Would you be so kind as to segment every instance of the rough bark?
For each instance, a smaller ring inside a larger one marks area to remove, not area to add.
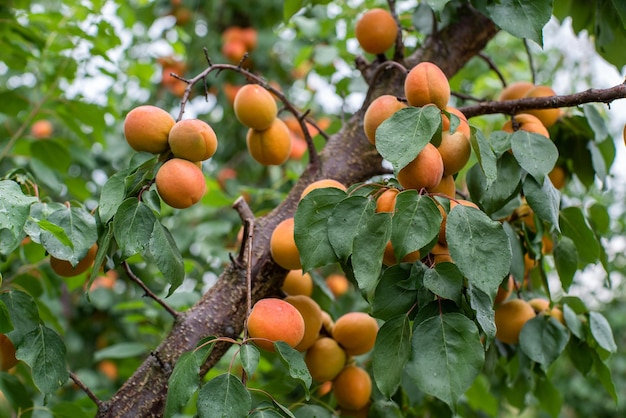
[[[245,267],[233,263],[226,268],[215,285],[205,294],[197,304],[179,316],[165,340],[155,349],[134,374],[110,400],[103,402],[98,411],[97,417],[154,417],[162,415],[167,393],[167,383],[177,359],[185,352],[194,348],[199,340],[210,335],[236,337],[242,332],[246,311],[246,280]],[[381,158],[367,140],[363,132],[362,119],[365,110],[372,99],[384,93],[401,95],[405,73],[384,63],[376,62],[364,66],[361,60],[363,76],[370,86],[366,101],[358,112],[348,119],[341,130],[330,138],[320,156],[319,164],[308,167],[283,203],[270,213],[255,220],[252,254],[251,267],[253,301],[278,294],[283,279],[287,271],[273,263],[269,253],[269,239],[274,228],[283,219],[293,216],[301,193],[305,186],[320,178],[330,177],[347,184],[364,181],[384,172]],[[470,8],[463,10],[458,21],[427,40],[416,52],[406,59],[405,66],[410,67],[422,60],[429,60],[439,65],[448,76],[454,75],[471,57],[481,51],[497,31],[492,22]],[[213,351],[202,371],[209,371],[230,346],[222,342]]]

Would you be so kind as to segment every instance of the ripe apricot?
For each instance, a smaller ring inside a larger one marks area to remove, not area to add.
[[[176,123],[169,132],[168,141],[171,151],[175,157],[182,158],[191,161],[203,161],[212,157],[216,151],[218,144],[216,134],[209,124],[197,119],[190,119],[186,120],[182,120]]]
[[[507,85],[501,92],[498,98],[500,101],[520,99],[524,97],[528,91],[535,87],[534,83],[527,81],[517,81]]]
[[[438,185],[432,188],[427,189],[429,193],[434,194],[442,194],[449,197],[454,198],[456,194],[456,186],[455,181],[453,175],[443,175],[442,179]]]
[[[333,338],[323,337],[315,341],[313,345],[307,350],[304,359],[312,378],[316,381],[320,382],[324,382],[332,380],[341,372],[345,365],[347,357],[346,353]]]
[[[548,139],[550,136],[548,131],[541,121],[535,116],[530,114],[524,113],[514,115],[514,119],[509,120],[503,125],[502,130],[511,133],[515,131],[515,126],[517,126],[517,130],[523,130],[529,132],[536,133],[547,137]]]
[[[461,132],[469,139],[471,136],[471,131],[468,120],[464,114],[458,109],[454,107],[450,106],[446,106],[445,110],[457,116],[460,120],[455,132]],[[450,120],[447,115],[442,113],[442,131],[450,131]]]
[[[265,165],[279,165],[284,163],[290,156],[292,144],[291,136],[290,132],[284,122],[280,119],[276,118],[271,124],[269,128],[261,131],[253,129],[249,129],[246,139],[248,150],[251,156],[259,163]]]
[[[538,118],[543,124],[547,128],[553,125],[557,121],[561,114],[561,110],[557,108],[555,109],[533,109],[524,111],[524,113],[532,114]],[[528,98],[539,97],[547,97],[556,96],[556,93],[548,86],[541,86],[536,86],[529,90],[524,97]]]
[[[310,184],[302,191],[301,195],[301,199],[305,197],[309,193],[313,190],[320,188],[332,187],[337,188],[344,191],[348,188],[340,182],[336,180],[330,179],[322,179],[314,182]]]
[[[19,362],[15,356],[16,350],[11,340],[4,334],[0,334],[0,371],[6,371],[10,369],[15,366]]]
[[[98,248],[97,243],[94,243],[90,248],[84,258],[82,258],[74,267],[69,261],[56,258],[52,256],[50,258],[50,266],[55,273],[62,277],[71,277],[76,276],[85,272],[92,266],[96,256]]]
[[[444,176],[453,175],[459,172],[467,163],[471,155],[471,145],[467,136],[459,130],[452,134],[448,132],[443,132],[441,142],[437,148],[442,158],[444,169],[443,174]]]
[[[375,343],[378,330],[378,324],[375,318],[363,312],[349,312],[338,318],[335,322],[332,333],[333,338],[345,349],[347,354],[352,355],[358,355],[366,353],[372,349]]]
[[[390,117],[396,112],[401,109],[408,106],[404,103],[399,101],[397,97],[392,95],[381,95],[372,101],[365,112],[363,120],[364,131],[367,138],[372,145],[375,145],[375,134],[377,129],[381,123]]]
[[[450,210],[452,210],[456,205],[460,204],[467,207],[471,207],[480,210],[478,206],[478,205],[471,201],[464,199],[456,199],[450,201]]]
[[[515,285],[515,280],[512,275],[509,275],[506,284],[504,285],[501,284],[498,288],[494,301],[494,306],[498,305],[506,300],[512,293],[515,288],[516,284]]]
[[[542,237],[542,247],[541,251],[543,255],[552,254],[553,252],[553,243],[552,239],[549,234],[544,234]]]
[[[560,165],[556,165],[551,171],[548,175],[554,187],[558,189],[563,189],[567,182],[567,173],[564,167]]]
[[[335,298],[337,298],[348,292],[350,287],[350,283],[344,274],[332,273],[325,278],[325,282],[327,286]]]
[[[432,249],[431,248],[431,253],[433,257],[433,264],[435,265],[442,262],[448,262],[452,263],[454,262],[450,255],[449,249],[447,245],[442,244],[438,241]]]
[[[39,120],[33,123],[31,127],[31,135],[38,139],[43,139],[48,138],[52,135],[53,131],[53,127],[52,123],[48,120]]]
[[[334,326],[334,321],[329,313],[325,311],[322,311],[322,328],[324,332],[328,335],[332,335],[332,329]]]
[[[393,188],[387,188],[384,192],[380,194],[376,200],[376,212],[389,212],[394,213],[395,209],[396,198],[400,190]]]
[[[305,295],[289,295],[284,300],[294,306],[299,311],[303,318],[305,326],[304,334],[301,341],[294,347],[297,350],[302,352],[307,350],[318,338],[322,325],[322,311],[318,303],[310,297]]]
[[[294,232],[294,218],[287,218],[278,224],[271,235],[270,244],[270,249],[271,255],[275,262],[282,267],[289,270],[296,270],[302,268],[299,251],[295,243]]]
[[[446,107],[450,98],[450,88],[448,80],[446,76],[437,65],[430,62],[421,62],[411,69],[405,80],[404,86],[405,96],[410,106],[421,107],[430,104],[434,104],[442,110]]]
[[[103,360],[98,364],[97,369],[106,376],[109,380],[113,381],[117,380],[119,374],[117,364],[111,360]]]
[[[156,189],[162,200],[168,205],[174,208],[182,209],[187,208],[198,202],[203,196],[206,190],[206,182],[202,170],[193,162],[179,158],[172,158],[164,163],[158,170],[155,177]]]
[[[305,323],[303,318],[298,309],[289,303],[281,299],[275,298],[265,298],[260,300],[254,304],[247,321],[247,325],[248,333],[251,338],[261,338],[253,342],[259,347],[268,351],[275,351],[273,344],[276,341],[283,341],[292,347],[300,343],[305,333]]]
[[[264,88],[257,84],[247,84],[240,88],[235,97],[233,104],[235,114],[238,120],[244,125],[254,130],[261,131],[268,129],[272,124],[276,118],[278,109],[275,101],[272,95]]]
[[[444,170],[444,165],[441,155],[435,146],[429,142],[420,153],[416,157],[416,158],[398,172],[397,178],[400,184],[406,189],[413,189],[420,190],[423,188],[434,188],[439,184],[442,178]]]
[[[162,109],[151,105],[142,105],[131,110],[126,116],[124,123],[124,134],[128,143],[135,151],[142,152],[142,151],[157,154],[164,152],[168,149],[168,135],[175,123],[174,119],[169,113]]]
[[[397,264],[397,261],[391,241],[389,241],[386,245],[383,256],[383,264],[387,266],[391,266]],[[411,252],[403,257],[402,262],[407,263],[413,263],[421,258],[419,250]]]
[[[550,301],[544,298],[537,297],[529,300],[528,302],[538,316],[540,314],[553,316],[556,319],[563,324],[565,324],[562,310],[557,307],[550,307]]]
[[[247,49],[245,45],[242,41],[237,39],[232,39],[234,40],[229,40],[223,43],[222,46],[221,51],[224,56],[230,63],[237,64],[241,61],[247,51]]]
[[[286,276],[282,286],[282,290],[289,295],[302,295],[311,296],[313,289],[313,279],[309,273],[304,273],[300,268],[295,270],[290,270]]]
[[[517,344],[519,341],[519,335],[525,323],[536,316],[534,309],[527,301],[520,299],[512,299],[504,302],[495,307],[496,338],[505,343],[510,344]]]
[[[367,52],[374,54],[382,54],[394,45],[398,31],[398,27],[394,18],[387,10],[379,8],[375,8],[367,11],[360,17],[355,26],[355,36],[361,47]]]
[[[292,144],[289,159],[294,160],[300,160],[303,156],[308,150],[308,145],[306,141],[302,138],[294,134],[291,139]]]
[[[355,365],[347,365],[333,381],[333,392],[339,406],[349,410],[358,410],[366,406],[370,399],[372,388],[372,383],[369,374],[362,368]]]

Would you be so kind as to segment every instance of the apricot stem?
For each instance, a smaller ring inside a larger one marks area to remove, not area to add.
[[[176,321],[179,318],[180,314],[170,306],[162,299],[150,290],[145,284],[132,270],[129,264],[125,261],[122,262],[123,267],[129,278],[140,286],[144,291],[146,296],[150,297],[163,307]]]
[[[495,63],[488,55],[483,52],[480,52],[476,55],[480,58],[487,64],[492,71],[494,71],[500,80],[503,86],[503,88],[507,86],[507,83],[503,75]]]
[[[525,37],[523,40],[523,42],[526,52],[531,73],[531,79],[533,84],[536,84],[536,70],[534,64],[533,58],[530,49],[528,41]]]

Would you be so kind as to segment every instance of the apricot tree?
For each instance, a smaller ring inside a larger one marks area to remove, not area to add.
[[[592,266],[601,266],[609,288],[615,272],[609,238],[622,232],[611,220],[612,167],[623,138],[613,138],[611,104],[626,97],[626,84],[583,90],[551,87],[559,68],[541,48],[547,28],[569,19],[575,32],[589,32],[597,54],[617,69],[625,65],[626,10],[616,2],[546,1],[363,2],[358,5],[324,1],[136,2],[68,1],[58,11],[52,1],[14,1],[0,8],[2,28],[0,127],[0,416],[96,416],[100,417],[197,416],[497,416],[504,409],[538,408],[555,417],[566,402],[554,372],[567,366],[603,386],[607,399],[621,407],[609,364],[618,346],[601,308],[572,291]]]

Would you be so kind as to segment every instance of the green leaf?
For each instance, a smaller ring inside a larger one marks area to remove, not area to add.
[[[56,225],[45,219],[39,220],[33,219],[31,218],[32,221],[36,223],[39,227],[40,231],[45,231],[50,233],[60,242],[64,245],[68,247],[73,248],[73,244],[66,234],[64,229],[60,226]]]
[[[181,411],[183,407],[187,404],[193,395],[200,387],[200,368],[212,350],[215,344],[211,343],[202,346],[202,347],[182,354],[176,363],[173,371],[168,380],[168,386],[167,396],[164,414],[164,418],[169,418],[174,416]]]
[[[101,220],[105,224],[114,216],[125,197],[125,179],[130,170],[125,169],[117,172],[109,178],[102,188],[100,196],[98,209]]]
[[[448,262],[444,262],[442,263],[437,263],[434,268],[427,269],[424,278],[424,286],[436,295],[453,301],[460,306],[464,283],[464,277],[455,264]]]
[[[304,1],[302,0],[285,0],[283,4],[283,17],[285,22],[289,21],[291,17],[299,11],[303,7]]]
[[[89,250],[97,240],[97,228],[95,218],[87,211],[83,208],[79,207],[67,207],[63,206],[50,214],[46,219],[51,223],[60,227],[65,231],[65,235],[70,241],[72,245],[68,246],[58,239],[56,235],[44,229],[40,234],[41,243],[49,254],[61,260],[67,260],[74,266],[83,259]]]
[[[145,344],[137,342],[122,342],[107,347],[97,351],[94,355],[94,360],[99,361],[105,359],[124,359],[143,355],[148,349]]]
[[[576,246],[572,240],[566,236],[562,236],[560,240],[554,245],[553,252],[555,262],[555,266],[561,282],[563,289],[567,291],[571,285],[575,274],[578,268],[579,258]]]
[[[541,184],[548,173],[553,169],[559,154],[557,148],[551,140],[542,135],[521,130],[519,130],[511,134],[511,144],[513,155],[519,163],[521,167],[529,173],[537,182]]]
[[[155,261],[158,268],[166,279],[171,283],[167,295],[169,297],[182,283],[185,275],[183,258],[169,230],[159,222],[154,222],[154,228],[149,243],[149,253],[151,258]]]
[[[6,334],[13,330],[14,328],[13,324],[10,317],[9,311],[4,301],[0,300],[0,334]],[[0,283],[1,285],[1,279]],[[1,278],[1,274],[0,277]]]
[[[469,287],[470,305],[476,314],[476,320],[486,336],[487,343],[491,342],[495,337],[496,329],[494,319],[495,313],[493,307],[493,300],[490,295],[470,283]]]
[[[482,131],[472,127],[472,133],[470,140],[474,153],[477,157],[478,163],[482,171],[486,188],[490,187],[497,177],[497,158],[489,142],[485,137]]]
[[[488,294],[492,294],[499,285],[504,277],[508,274],[511,261],[511,249],[508,237],[500,223],[492,220],[480,210],[462,205],[456,205],[448,214],[446,226],[446,237],[451,257],[455,262],[460,271],[467,277],[469,283],[473,284]]]
[[[259,349],[255,346],[251,344],[243,344],[240,348],[239,356],[242,366],[246,373],[249,377],[253,376],[254,372],[255,372],[259,362],[260,358],[260,353]]]
[[[294,411],[295,418],[333,418],[333,414],[332,411],[318,405],[305,405],[300,407]]]
[[[541,46],[543,45],[542,29],[549,20],[552,14],[552,1],[534,0],[499,0],[501,1],[491,3],[486,6],[487,14],[498,26],[513,35],[519,38],[527,38],[532,40]]]
[[[588,213],[589,215],[588,219],[591,226],[593,230],[600,235],[607,235],[610,231],[611,222],[611,218],[607,207],[598,202],[594,202],[588,209]]]
[[[200,389],[197,401],[197,409],[199,418],[228,418],[247,417],[252,406],[252,402],[251,395],[241,381],[230,373],[226,373],[218,376],[209,381]]]
[[[441,111],[435,106],[425,106],[421,108],[413,107],[402,108],[382,123],[376,131],[376,147],[381,156],[392,164],[393,168],[396,173],[412,161],[440,129],[441,123]]]
[[[509,153],[504,153],[497,161],[497,179],[487,188],[487,181],[482,171],[477,165],[472,166],[467,173],[466,177],[468,189],[473,201],[477,203],[487,214],[491,214],[501,208],[518,193],[521,185],[522,170],[513,156]]]
[[[571,331],[573,335],[582,340],[584,337],[583,323],[578,317],[575,311],[567,303],[563,303],[562,308],[564,318],[567,328]]]
[[[372,316],[385,320],[400,314],[406,314],[417,301],[417,291],[404,288],[397,283],[409,279],[412,268],[410,264],[402,263],[390,267],[384,271],[378,284],[375,289],[374,296],[371,303],[372,311]]]
[[[146,204],[136,198],[128,198],[120,206],[113,220],[113,231],[115,239],[125,259],[138,253],[142,253],[147,250],[154,230],[154,225],[157,221],[155,215]]]
[[[0,301],[2,301],[8,311],[13,326],[13,330],[7,333],[9,337],[16,346],[21,344],[25,334],[38,327],[40,323],[40,319],[36,302],[30,295],[22,291],[16,290],[0,293]]]
[[[591,334],[600,347],[612,353],[617,351],[617,347],[614,338],[611,328],[607,320],[600,312],[589,312],[589,325]]]
[[[520,347],[530,359],[540,364],[546,369],[554,362],[565,348],[569,339],[569,334],[564,326],[551,316],[543,315],[538,315],[525,323],[521,330],[519,339]]]
[[[498,416],[500,401],[491,391],[490,385],[487,377],[483,374],[480,374],[465,394],[469,405],[473,410],[477,410],[485,412],[487,416],[494,417]]]
[[[554,225],[558,231],[560,230],[558,221],[559,217],[560,197],[560,192],[552,184],[548,176],[546,176],[542,186],[534,177],[527,176],[524,181],[523,186],[523,190],[529,205],[540,219],[549,223],[550,225]]]
[[[372,368],[374,380],[378,388],[384,396],[388,399],[396,392],[400,385],[404,369],[409,360],[411,352],[411,327],[409,319],[406,315],[399,315],[384,323],[379,329],[372,355]]]
[[[596,351],[590,349],[590,353],[593,359],[593,367],[596,374],[609,395],[611,396],[617,405],[618,397],[613,379],[612,380],[611,370],[601,358]]]
[[[65,356],[66,350],[64,343],[57,333],[41,324],[25,335],[22,341],[16,345],[16,357],[30,366],[35,384],[44,395],[51,394],[63,386],[68,379],[69,375],[67,369]]]
[[[593,232],[587,223],[581,209],[577,207],[569,207],[561,210],[560,220],[561,230],[564,236],[570,237],[577,249],[579,261],[583,265],[597,262],[599,260],[600,250],[599,244]]]
[[[539,401],[539,407],[549,413],[553,418],[557,418],[560,414],[563,404],[563,397],[557,388],[552,383],[547,377],[541,377],[536,380],[534,393]]]
[[[325,188],[315,189],[306,195],[300,202],[294,217],[294,238],[299,251],[304,271],[309,271],[315,268],[330,264],[339,261],[330,243],[328,233],[328,220],[337,204],[347,197],[346,193],[338,188]]]
[[[508,236],[512,254],[510,272],[518,282],[523,282],[525,273],[525,269],[524,254],[522,244],[520,241],[520,237],[509,222],[502,222],[503,229]]]
[[[401,260],[408,254],[424,247],[433,241],[439,234],[442,217],[437,205],[431,197],[425,195],[421,195],[415,190],[407,190],[399,193],[396,197],[395,213],[392,218],[392,225],[391,240],[396,258],[397,260]]]
[[[390,213],[375,213],[367,219],[365,227],[355,236],[352,260],[354,275],[359,288],[369,294],[375,289],[382,267],[382,260],[385,247],[390,238],[392,222]]]
[[[352,255],[353,249],[354,238],[360,230],[364,228],[367,220],[375,211],[375,203],[371,200],[362,196],[351,196],[340,201],[334,208],[328,220],[328,239],[337,257],[344,262]]]
[[[391,418],[402,418],[406,416],[396,402],[389,400],[379,399],[370,405],[369,410],[368,417]]]
[[[26,235],[24,229],[30,210],[30,205],[36,202],[38,198],[25,195],[22,191],[18,184],[12,181],[4,180],[0,182],[0,256],[6,256],[13,252],[20,244],[22,240]]]
[[[464,315],[457,313],[447,313],[431,317],[418,324],[413,333],[412,342],[412,357],[407,366],[408,375],[421,391],[438,398],[454,409],[458,400],[472,384],[481,371],[484,361],[484,352],[476,325]]]
[[[284,365],[288,368],[289,374],[291,377],[299,381],[305,392],[305,396],[308,401],[310,395],[309,391],[312,381],[308,368],[305,363],[302,354],[283,341],[277,341],[273,343],[276,351]]]

